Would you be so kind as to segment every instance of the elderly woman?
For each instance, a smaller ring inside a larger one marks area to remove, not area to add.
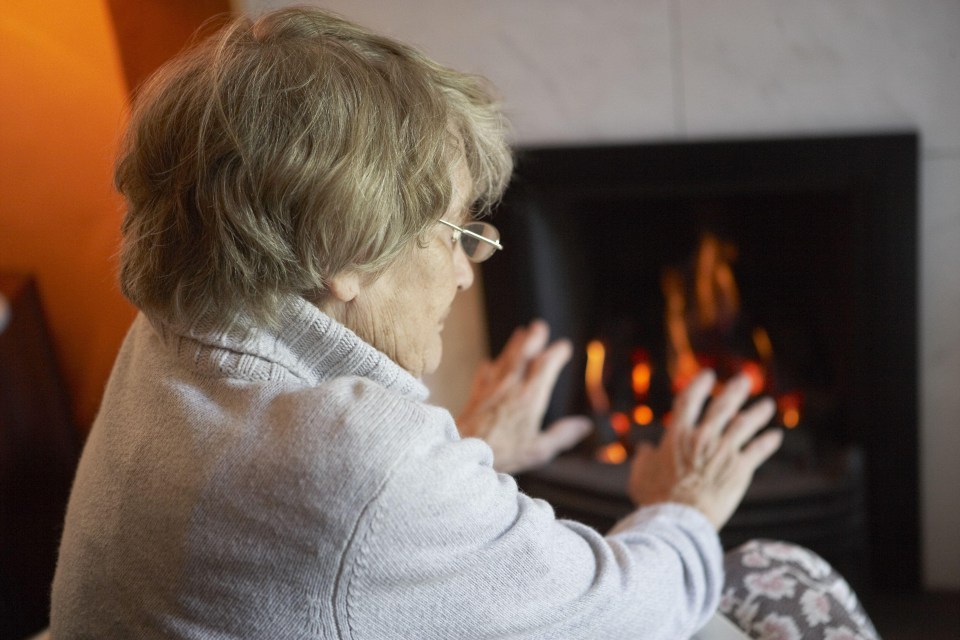
[[[81,462],[70,501],[53,592],[53,638],[687,638],[717,610],[724,575],[717,531],[736,508],[756,468],[780,445],[777,431],[755,437],[774,412],[769,400],[740,411],[748,394],[746,381],[735,380],[702,412],[714,379],[704,373],[676,401],[673,426],[660,446],[639,451],[628,490],[640,507],[605,536],[581,524],[556,520],[549,504],[522,495],[507,472],[542,463],[584,435],[584,423],[573,418],[538,431],[547,397],[571,350],[565,341],[548,344],[543,323],[518,330],[503,354],[483,370],[459,427],[447,411],[430,405],[420,377],[438,367],[442,330],[454,296],[473,282],[472,266],[501,248],[495,227],[477,220],[501,195],[512,171],[501,115],[483,81],[437,65],[416,51],[323,12],[298,8],[234,22],[160,71],[138,95],[115,179],[128,204],[120,266],[123,291],[141,310],[122,347]]]

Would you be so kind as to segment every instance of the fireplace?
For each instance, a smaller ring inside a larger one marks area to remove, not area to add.
[[[668,420],[670,398],[698,368],[709,366],[725,377],[744,370],[755,380],[756,394],[773,395],[778,402],[777,424],[785,428],[785,447],[761,469],[748,497],[721,536],[727,547],[757,535],[792,540],[817,550],[863,588],[916,589],[919,583],[917,399],[917,135],[899,132],[870,135],[563,148],[521,149],[516,178],[495,217],[507,249],[483,266],[491,348],[500,349],[514,326],[540,316],[574,342],[575,356],[558,383],[546,420],[570,413],[592,413],[600,426],[591,443],[518,481],[526,492],[549,499],[560,514],[603,528],[627,512],[625,456],[638,439],[656,439]]]

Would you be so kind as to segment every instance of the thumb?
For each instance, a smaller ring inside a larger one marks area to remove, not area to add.
[[[513,464],[505,464],[499,469],[495,463],[494,468],[501,471],[513,473],[530,470],[548,463],[559,453],[573,446],[589,433],[593,423],[585,416],[570,416],[559,420],[551,424],[547,429],[536,434],[535,438],[524,448]]]
[[[551,457],[574,446],[589,434],[593,428],[593,422],[586,416],[569,416],[553,422],[553,423],[539,436],[551,453]]]

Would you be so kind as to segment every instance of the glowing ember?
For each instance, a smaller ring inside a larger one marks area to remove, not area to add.
[[[629,432],[630,426],[630,420],[628,416],[621,412],[614,412],[610,417],[610,422],[613,429],[619,436],[624,436]]]
[[[633,421],[640,425],[648,425],[652,423],[655,416],[653,411],[648,405],[638,405],[633,412]]]
[[[599,449],[596,454],[596,459],[601,462],[609,464],[620,464],[626,461],[628,454],[624,445],[618,442],[614,442]]]
[[[800,415],[798,409],[790,408],[785,411],[782,418],[782,421],[785,427],[790,428],[796,427],[799,423],[799,419]]]
[[[782,395],[777,399],[777,403],[781,416],[781,421],[786,428],[792,429],[799,425],[801,415],[800,411],[802,404],[802,397],[800,393],[795,392]]]

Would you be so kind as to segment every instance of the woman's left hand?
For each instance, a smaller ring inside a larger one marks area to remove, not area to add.
[[[457,422],[462,437],[477,437],[485,440],[494,451],[494,468],[499,472],[516,473],[543,465],[584,438],[592,428],[592,422],[585,416],[572,416],[560,419],[542,431],[540,427],[550,396],[560,372],[572,355],[572,345],[566,340],[558,340],[548,345],[549,327],[543,320],[535,320],[529,326],[517,328],[498,357],[482,364],[475,375],[469,399]]]

